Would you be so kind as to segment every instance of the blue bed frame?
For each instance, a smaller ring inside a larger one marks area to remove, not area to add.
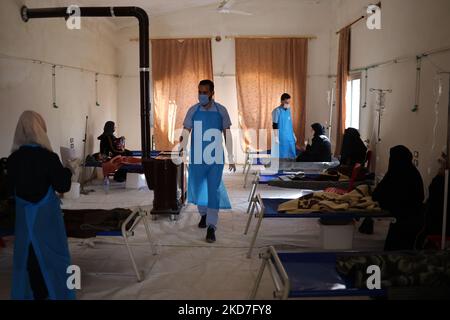
[[[373,298],[386,296],[386,290],[379,290],[359,289],[354,286],[351,280],[342,277],[336,270],[336,263],[338,256],[346,256],[358,254],[354,252],[342,253],[278,253],[273,246],[259,256],[263,261],[254,286],[252,290],[250,298],[255,299],[263,275],[266,268],[270,271],[271,277],[275,286],[274,297],[278,299],[301,298],[350,297],[369,297]]]
[[[250,212],[244,234],[247,235],[250,228],[251,222],[254,215],[258,219],[247,256],[250,259],[252,254],[261,225],[264,218],[272,219],[276,218],[293,219],[298,219],[313,218],[326,220],[330,219],[334,221],[339,220],[352,220],[360,218],[392,218],[392,215],[386,211],[356,211],[322,212],[314,212],[298,214],[290,214],[277,212],[279,205],[294,199],[263,199],[260,195],[256,195],[256,200],[252,203]]]
[[[247,210],[247,214],[250,212],[251,208],[253,202],[257,200],[255,196],[256,196],[258,185],[270,185],[273,181],[292,174],[293,173],[289,173],[282,171],[280,171],[276,174],[264,174],[256,173],[254,179],[252,183],[252,187],[249,194],[248,200],[249,204]],[[320,175],[317,174],[309,173],[304,175],[312,178]]]

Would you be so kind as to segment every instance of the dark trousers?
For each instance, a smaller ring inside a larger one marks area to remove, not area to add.
[[[48,291],[40,267],[39,263],[32,245],[30,243],[29,249],[29,253],[27,263],[27,269],[28,271],[30,284],[33,294],[35,300],[46,300],[48,297]]]

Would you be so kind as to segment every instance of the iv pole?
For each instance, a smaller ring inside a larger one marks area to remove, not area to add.
[[[83,142],[84,143],[83,158],[82,163],[81,182],[81,188],[80,193],[84,195],[87,195],[92,192],[96,192],[93,190],[85,190],[85,186],[89,179],[86,182],[85,177],[86,160],[87,154],[87,140],[88,126],[88,122],[89,118],[90,117],[86,116],[85,130]]]
[[[329,138],[330,140],[332,136],[333,118],[333,111],[335,107],[336,103],[335,102],[335,92],[334,88],[332,88],[328,95],[330,111],[330,115],[328,127],[328,132]]]
[[[372,88],[371,87],[370,92],[378,94],[377,95],[377,104],[378,120],[378,139],[377,143],[381,143],[381,125],[383,112],[385,109],[385,97],[387,93],[392,93],[392,89],[376,89]]]

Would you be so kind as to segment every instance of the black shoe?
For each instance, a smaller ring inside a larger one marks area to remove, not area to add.
[[[216,242],[215,231],[216,230],[212,227],[209,227],[207,231],[206,241],[209,243],[213,243]]]
[[[201,217],[201,221],[199,222],[198,227],[202,229],[206,229],[207,226],[206,223],[207,216],[206,215]]]

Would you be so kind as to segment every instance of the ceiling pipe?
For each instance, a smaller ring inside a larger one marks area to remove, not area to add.
[[[150,158],[150,152],[152,147],[150,125],[151,103],[150,98],[149,75],[150,71],[149,66],[149,19],[147,13],[142,8],[136,7],[80,7],[80,17],[134,17],[138,19],[139,23],[139,52],[140,64],[139,68],[140,74],[140,94],[141,116],[141,143],[144,160]],[[28,8],[25,6],[21,8],[21,16],[23,21],[27,22],[31,19],[54,18],[69,18],[72,16],[68,12],[68,7],[48,8]]]

